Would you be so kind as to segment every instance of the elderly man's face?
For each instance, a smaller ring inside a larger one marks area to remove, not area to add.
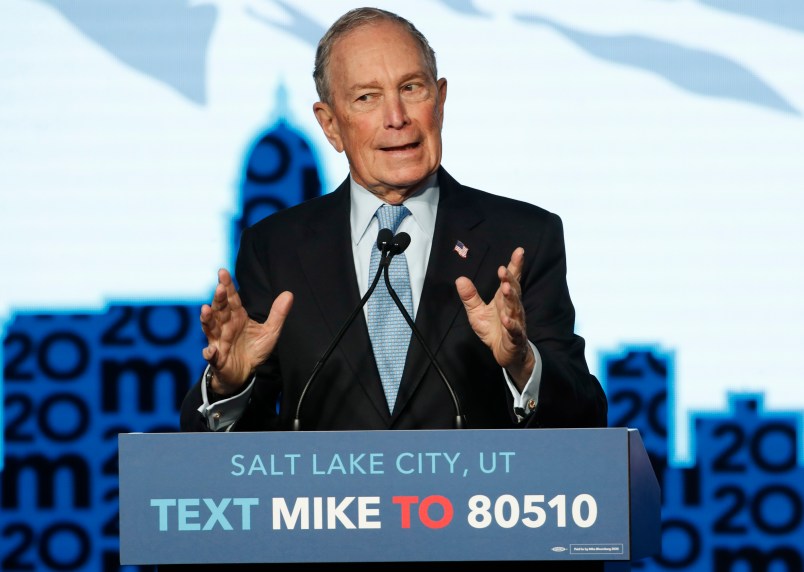
[[[353,178],[361,185],[388,202],[397,203],[420,188],[425,179],[437,170],[441,160],[441,132],[446,91],[446,79],[436,81],[429,75],[417,43],[406,30],[393,22],[381,22],[360,27],[338,40],[333,47],[328,72],[332,105],[316,103],[313,110],[328,139],[335,149],[346,153]]]

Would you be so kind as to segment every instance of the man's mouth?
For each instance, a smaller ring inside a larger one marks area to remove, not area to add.
[[[410,143],[405,145],[398,146],[382,147],[380,150],[388,152],[401,151],[405,151],[417,148],[419,146],[419,142]]]

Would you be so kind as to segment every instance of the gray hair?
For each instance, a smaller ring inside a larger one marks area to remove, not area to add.
[[[435,81],[437,81],[437,70],[435,53],[424,35],[408,20],[394,13],[377,8],[364,7],[350,10],[334,22],[319,42],[316,53],[313,76],[320,101],[331,105],[331,95],[329,81],[329,67],[332,49],[337,40],[360,27],[371,24],[385,21],[395,23],[402,26],[418,44],[427,70]]]

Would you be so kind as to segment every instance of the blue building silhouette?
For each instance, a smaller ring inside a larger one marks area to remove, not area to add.
[[[78,314],[57,311],[15,313],[7,325],[4,346],[5,463],[0,478],[0,527],[5,538],[0,556],[1,570],[121,570],[118,552],[118,509],[117,434],[131,432],[177,432],[181,402],[186,393],[205,368],[200,350],[207,344],[198,324],[199,307],[210,300],[157,300],[133,303],[114,302],[102,309]],[[239,212],[232,222],[230,253],[234,259],[242,229],[269,214],[323,193],[317,160],[307,139],[281,113],[276,121],[259,134],[244,157]],[[280,93],[280,112],[285,97]]]

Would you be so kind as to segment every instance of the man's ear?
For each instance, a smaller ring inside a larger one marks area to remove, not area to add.
[[[437,107],[440,125],[443,129],[444,107],[447,94],[447,80],[444,78],[440,78],[437,82],[438,89],[437,94]]]
[[[322,102],[316,102],[313,106],[314,113],[318,122],[330,144],[340,153],[344,150],[338,122],[333,110],[330,105]]]

